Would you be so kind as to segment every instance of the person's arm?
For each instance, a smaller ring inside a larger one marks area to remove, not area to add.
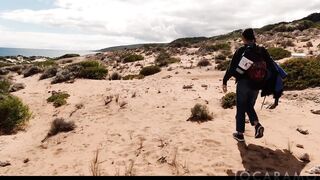
[[[244,50],[240,49],[236,51],[228,68],[223,79],[223,85],[226,86],[227,84],[227,83],[234,74],[235,72],[242,55],[242,51]]]

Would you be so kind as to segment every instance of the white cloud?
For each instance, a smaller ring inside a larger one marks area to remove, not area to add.
[[[241,0],[236,1],[230,0],[143,0],[56,0],[54,8],[43,10],[32,10],[24,9],[6,12],[0,14],[0,18],[17,21],[64,28],[73,29],[88,35],[83,35],[84,39],[94,39],[98,36],[102,39],[114,39],[109,44],[113,45],[128,44],[136,42],[167,42],[179,37],[194,36],[211,36],[237,29],[248,27],[259,27],[269,23],[281,21],[288,21],[303,17],[320,9],[320,1],[316,0],[310,0],[307,2],[295,0],[267,0],[263,1]],[[66,38],[70,39],[74,36],[61,35]],[[86,47],[86,44],[77,44],[76,46]],[[78,38],[82,37],[80,34]]]

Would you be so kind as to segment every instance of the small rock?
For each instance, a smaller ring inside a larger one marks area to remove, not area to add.
[[[206,88],[208,88],[208,85],[203,84],[201,87]]]
[[[163,79],[168,79],[173,78],[171,77],[173,76],[169,75],[162,78]]]
[[[4,167],[11,166],[11,163],[9,161],[3,162],[0,161],[0,167]]]
[[[30,161],[29,158],[27,158],[22,162],[26,164],[27,163]]]
[[[298,158],[302,161],[305,162],[310,162],[310,155],[306,153],[302,155]]]
[[[193,87],[193,85],[185,85],[184,84],[183,89],[192,89]]]
[[[187,72],[187,74],[191,74],[191,72]]]
[[[297,131],[304,135],[309,135],[309,131],[308,130],[304,130],[300,128],[298,128]]]
[[[180,73],[179,72],[175,72],[176,75]]]
[[[296,98],[298,97],[298,94],[294,94],[293,97]]]
[[[320,173],[320,166],[315,166],[317,167],[314,167],[308,171],[306,172],[310,174],[315,174],[319,175]]]
[[[320,110],[314,111],[316,110],[311,110],[312,113],[318,115],[320,115]]]
[[[297,144],[296,147],[299,148],[304,149],[304,146],[300,144]]]

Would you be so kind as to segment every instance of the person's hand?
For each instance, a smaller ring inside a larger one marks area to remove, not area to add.
[[[229,92],[228,91],[227,85],[223,85],[223,92],[225,93]]]

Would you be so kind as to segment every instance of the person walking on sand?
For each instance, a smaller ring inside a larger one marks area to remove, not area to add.
[[[245,120],[246,114],[248,114],[251,125],[255,127],[255,138],[258,139],[264,137],[264,128],[261,124],[254,108],[259,92],[264,85],[265,80],[273,73],[268,73],[267,67],[272,67],[273,61],[266,49],[257,45],[256,44],[256,40],[254,30],[250,28],[243,31],[242,38],[244,45],[236,51],[225,75],[223,81],[223,89],[224,93],[228,93],[227,83],[231,77],[235,77],[237,85],[236,92],[237,96],[236,129],[237,132],[233,134],[233,138],[240,142],[244,142]]]

